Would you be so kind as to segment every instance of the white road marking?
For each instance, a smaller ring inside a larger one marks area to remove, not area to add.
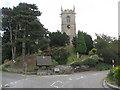
[[[56,88],[60,88],[56,85],[54,84],[59,83],[63,84],[64,83],[61,81],[56,81],[49,86],[52,86]],[[63,87],[64,85],[61,86]]]
[[[54,83],[49,86],[53,86],[56,82],[54,82]]]
[[[69,80],[72,80],[72,78],[69,78]]]
[[[58,88],[58,86],[53,86],[56,88]]]
[[[84,78],[82,75],[80,78]]]
[[[59,82],[60,83],[64,83],[61,81],[55,81],[54,83],[49,86],[53,86],[55,84]]]
[[[9,87],[9,84],[6,84],[3,86],[8,87]]]
[[[2,90],[2,86],[1,84],[0,89]]]
[[[16,84],[18,82],[13,82]]]
[[[78,80],[84,78],[84,76],[80,76],[82,77],[75,79]]]

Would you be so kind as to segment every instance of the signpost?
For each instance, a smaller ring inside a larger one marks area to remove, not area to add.
[[[60,68],[54,68],[54,72],[60,72]]]
[[[52,64],[51,56],[37,56],[36,58],[37,60],[36,65],[40,67],[39,68],[38,73],[40,74],[39,70],[40,71],[42,71],[42,67],[44,67],[45,65],[47,72],[48,75],[48,71],[50,67]]]
[[[113,69],[115,67],[115,63],[113,59],[112,61],[112,63]]]
[[[77,51],[77,58],[79,58],[79,53]]]

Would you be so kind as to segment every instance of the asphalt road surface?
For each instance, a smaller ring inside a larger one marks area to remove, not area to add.
[[[63,75],[49,75],[45,76],[33,75],[24,75],[20,74],[8,73],[3,72],[2,75],[2,85],[3,87],[16,88],[104,88],[103,85],[103,80],[105,76],[106,78],[106,74],[107,75],[109,71],[89,71],[87,72],[82,72],[73,74]]]

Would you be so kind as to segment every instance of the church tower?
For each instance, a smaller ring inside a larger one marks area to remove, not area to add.
[[[75,8],[74,6],[73,10],[68,10],[70,9],[64,10],[63,10],[61,6],[61,30],[62,34],[64,31],[70,38],[70,44],[72,44],[72,40],[74,36],[75,38],[76,34],[76,29],[75,16],[76,12],[75,14]]]

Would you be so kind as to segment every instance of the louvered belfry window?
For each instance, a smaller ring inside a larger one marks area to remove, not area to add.
[[[70,24],[70,16],[67,16],[67,24]]]

